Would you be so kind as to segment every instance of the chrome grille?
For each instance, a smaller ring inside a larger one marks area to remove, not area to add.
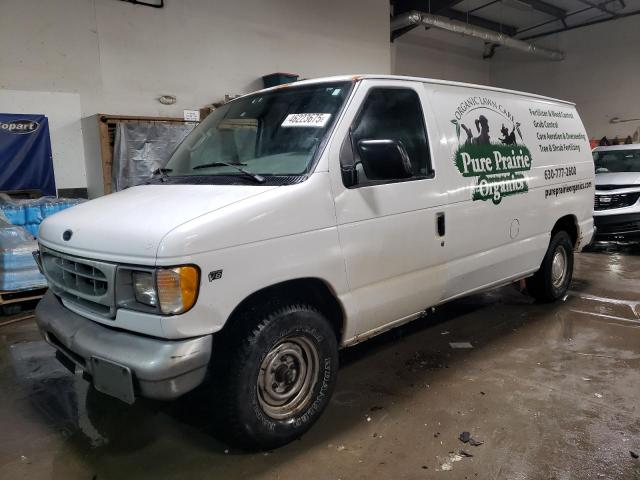
[[[76,306],[81,310],[87,310],[98,315],[114,318],[115,311],[114,283],[115,279],[116,265],[98,261],[72,256],[41,247],[41,259],[43,270],[51,289],[65,301]]]
[[[595,197],[594,208],[596,210],[603,210],[626,207],[635,204],[640,197],[640,192],[632,192],[630,193],[602,194],[596,193]]]
[[[634,188],[638,187],[638,184],[617,184],[619,185],[613,184],[598,184],[600,185],[596,185],[596,190],[600,191],[611,190],[618,190],[626,188]]]
[[[72,289],[94,296],[102,296],[108,291],[108,282],[104,273],[94,266],[90,266],[79,262],[59,257],[52,257],[55,269],[60,275],[60,283]]]

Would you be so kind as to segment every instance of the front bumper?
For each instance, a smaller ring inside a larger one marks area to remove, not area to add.
[[[640,213],[630,213],[628,214],[604,215],[594,215],[594,223],[597,229],[597,240],[615,240],[619,239],[630,240],[640,239]]]
[[[39,303],[36,309],[36,320],[45,340],[90,376],[93,376],[94,359],[106,360],[129,369],[133,380],[133,386],[135,394],[143,397],[166,400],[176,398],[191,390],[203,382],[211,355],[212,345],[212,336],[208,335],[184,340],[165,340],[131,333],[107,327],[92,321],[65,308],[50,290]]]

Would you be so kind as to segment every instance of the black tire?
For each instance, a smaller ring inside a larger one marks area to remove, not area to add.
[[[552,238],[540,268],[534,275],[526,279],[527,290],[538,302],[547,303],[553,302],[563,297],[569,288],[572,278],[574,261],[573,250],[573,245],[569,236],[566,231],[558,231]],[[558,255],[564,258],[564,264],[562,276],[558,273],[561,269],[558,265]],[[554,258],[556,263],[554,268]]]
[[[224,430],[224,440],[234,446],[249,450],[272,449],[288,443],[298,438],[310,428],[327,406],[336,382],[338,366],[338,351],[336,334],[325,317],[313,307],[306,305],[289,305],[281,308],[269,307],[254,309],[232,320],[232,331],[225,340],[225,346],[217,354],[225,354],[228,358],[213,365],[214,387],[213,395],[217,398]],[[293,397],[281,406],[276,405],[275,395]]]

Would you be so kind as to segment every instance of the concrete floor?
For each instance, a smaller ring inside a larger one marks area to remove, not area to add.
[[[640,479],[640,460],[631,458],[630,451],[640,451],[640,248],[611,248],[578,255],[571,293],[565,301],[552,305],[537,305],[511,287],[457,301],[438,310],[434,315],[344,352],[338,385],[332,403],[317,425],[299,441],[273,452],[250,454],[230,450],[213,438],[204,392],[197,392],[169,405],[141,401],[129,409],[88,389],[85,382],[67,373],[56,362],[31,320],[0,328],[0,479],[61,479],[270,478],[293,479],[453,478],[530,479]],[[485,444],[475,447],[460,443],[457,436],[464,430]],[[473,349],[451,349],[449,342],[471,342]],[[461,448],[474,457],[456,457]]]

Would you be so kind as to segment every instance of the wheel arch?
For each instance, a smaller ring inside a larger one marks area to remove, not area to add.
[[[574,214],[570,214],[562,217],[557,220],[554,225],[551,231],[551,239],[558,231],[565,231],[570,236],[572,243],[573,247],[576,248],[578,244],[579,236],[579,227],[577,218]]]
[[[334,290],[325,280],[315,277],[304,277],[281,282],[264,287],[252,293],[245,298],[234,308],[221,332],[237,326],[236,321],[246,312],[257,307],[272,304],[276,307],[293,303],[305,303],[317,308],[328,320],[335,333],[339,346],[342,341],[345,329],[346,317],[345,310]]]

